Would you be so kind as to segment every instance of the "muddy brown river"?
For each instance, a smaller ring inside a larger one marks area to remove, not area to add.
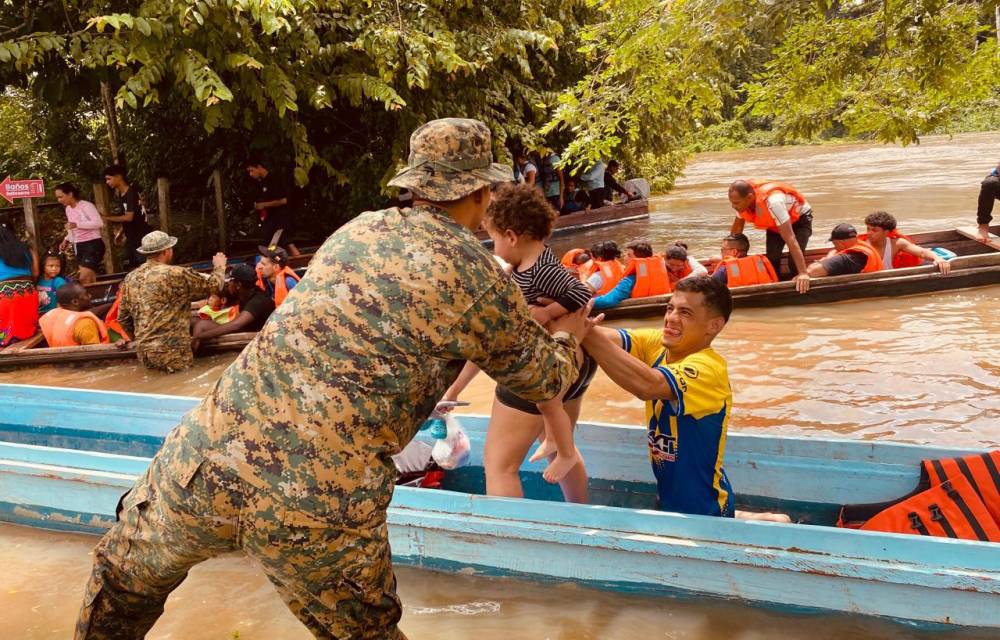
[[[735,400],[731,428],[746,431],[935,443],[959,446],[1000,446],[1000,286],[948,293],[803,307],[738,310],[715,346],[728,359]],[[814,246],[822,245],[832,225],[846,220],[861,228],[865,214],[882,208],[896,215],[904,233],[974,224],[978,183],[1000,157],[999,133],[930,138],[910,148],[861,144],[706,153],[695,158],[674,193],[654,200],[652,218],[555,240],[559,250],[607,238],[622,242],[643,236],[660,248],[677,239],[686,240],[697,257],[715,253],[733,218],[725,198],[727,184],[736,177],[771,177],[794,183],[815,206]],[[510,639],[641,639],[874,638],[987,637],[976,633],[929,634],[887,622],[843,616],[793,615],[721,601],[664,599],[606,593],[577,587],[403,569],[398,570],[404,613],[402,627],[412,640],[445,638]],[[0,639],[70,638],[95,538],[0,525]],[[244,557],[229,556],[200,565],[167,603],[167,612],[149,636],[158,639],[300,639],[310,637],[285,608],[260,571]],[[0,381],[185,395],[202,395],[231,361],[231,355],[201,360],[195,370],[173,375],[149,374],[133,363],[99,367],[43,367],[30,371],[0,373]],[[636,424],[642,420],[642,404],[599,375],[584,402],[583,419]],[[493,384],[483,376],[465,393],[474,413],[489,413]],[[763,234],[751,233],[751,241],[762,247]],[[624,323],[630,326],[655,326],[653,321]]]

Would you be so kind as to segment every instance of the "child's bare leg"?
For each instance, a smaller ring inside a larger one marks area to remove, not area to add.
[[[555,455],[543,473],[543,477],[547,482],[554,483],[559,482],[574,467],[582,462],[582,457],[573,442],[572,433],[572,424],[568,415],[564,409],[560,397],[537,405],[542,413],[544,419],[547,441],[554,441],[556,446]]]
[[[787,515],[782,513],[768,512],[752,512],[737,510],[735,510],[735,519],[748,520],[765,521],[785,523],[791,523],[791,518]]]
[[[569,426],[564,435],[566,439],[561,443],[552,437],[551,432],[550,422],[547,418],[545,424],[545,436],[541,443],[529,460],[535,462],[547,458],[559,452],[562,445],[564,454],[570,450],[567,447],[572,445],[572,429],[576,421],[575,419],[571,420]],[[576,355],[578,366],[582,366],[584,359],[583,349],[578,346],[576,350]],[[561,395],[559,398],[548,401],[554,405],[559,399],[559,406],[562,407]],[[539,410],[545,415],[542,404],[538,404]]]
[[[507,406],[498,401],[494,400],[484,448],[484,463],[487,495],[494,496],[523,497],[523,489],[520,481],[519,470],[529,449],[544,428],[541,416],[526,413]]]

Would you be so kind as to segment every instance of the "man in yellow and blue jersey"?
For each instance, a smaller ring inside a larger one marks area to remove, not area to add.
[[[728,422],[732,407],[732,397],[725,360],[711,348],[711,343],[728,322],[732,308],[732,298],[727,286],[707,275],[699,275],[680,280],[668,304],[662,329],[618,330],[594,326],[582,344],[614,382],[645,402],[650,460],[657,481],[659,507],[664,510],[692,514],[733,517],[735,512],[732,488],[722,467]]]

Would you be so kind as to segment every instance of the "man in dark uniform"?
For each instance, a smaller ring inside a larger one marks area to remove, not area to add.
[[[260,158],[252,157],[247,163],[247,174],[255,181],[254,208],[261,221],[264,245],[269,246],[273,244],[287,246],[289,255],[296,256],[301,254],[292,240],[294,217],[290,202],[288,185],[283,176],[269,169]]]
[[[256,558],[293,613],[319,638],[360,640],[393,640],[404,637],[396,628],[402,612],[392,571],[386,519],[397,471],[390,457],[408,444],[468,359],[526,401],[541,402],[557,397],[579,374],[575,347],[586,334],[586,308],[550,322],[551,334],[531,318],[522,293],[475,236],[490,202],[492,185],[512,179],[510,169],[492,162],[491,134],[482,121],[452,118],[429,122],[413,132],[408,166],[388,183],[414,193],[414,207],[362,213],[327,239],[312,260],[308,272],[203,401],[181,420],[131,491],[122,498],[118,521],[99,543],[76,632],[76,639],[140,639],[156,621],[170,592],[183,581],[192,565],[236,549]]]

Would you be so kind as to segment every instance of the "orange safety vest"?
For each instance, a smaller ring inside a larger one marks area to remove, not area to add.
[[[623,277],[635,274],[636,280],[630,298],[639,298],[665,294],[671,292],[673,288],[663,258],[656,256],[645,258],[633,258],[625,270]]]
[[[846,505],[841,510],[838,526],[867,530],[914,534],[996,542],[1000,542],[1000,449],[986,453],[970,455],[958,458],[921,461],[921,482],[915,491],[895,502],[869,505]]]
[[[107,329],[113,331],[119,335],[123,341],[129,341],[131,339],[118,320],[119,311],[122,298],[122,288],[119,286],[114,302],[106,314],[104,323]]]
[[[98,329],[101,343],[109,343],[109,335],[105,324],[96,315],[89,311],[73,311],[58,307],[43,315],[38,321],[47,343],[51,347],[80,346],[73,338],[74,327],[78,321],[85,318],[89,318],[95,321]]]
[[[746,181],[754,188],[755,201],[753,209],[749,209],[739,212],[738,216],[749,222],[759,229],[777,231],[778,225],[770,211],[767,201],[768,197],[777,191],[793,196],[796,201],[788,212],[791,224],[795,224],[800,216],[800,210],[806,201],[803,195],[790,185],[780,182],[761,179],[751,179]]]
[[[619,261],[614,259],[605,261],[594,258],[588,265],[592,264],[589,269],[588,277],[599,270],[603,277],[603,285],[596,293],[596,295],[602,295],[611,291],[621,280],[624,276],[624,267]]]
[[[724,259],[722,267],[726,269],[727,279],[727,284],[729,288],[778,282],[778,278],[771,263],[764,255],[749,255],[741,258],[728,257]]]
[[[923,265],[923,260],[919,257],[903,251],[898,251],[893,258],[892,268],[897,269]],[[895,229],[887,233],[887,238],[892,239],[904,239],[912,241],[906,236]],[[861,234],[857,237],[861,240],[868,241],[868,234]]]
[[[293,270],[286,266],[278,273],[275,279],[275,295],[274,300],[276,308],[281,305],[288,294],[288,289],[285,280],[285,276],[291,276],[297,283],[301,279]],[[262,277],[258,269],[257,287],[262,290],[266,290]]]
[[[585,252],[587,250],[580,248],[575,248],[568,251],[562,256],[561,261],[562,266],[568,269],[575,270],[579,267],[573,263],[574,259],[580,254]]]
[[[881,257],[878,252],[865,241],[859,239],[857,243],[837,254],[850,253],[859,253],[867,256],[867,263],[860,273],[868,273],[882,270],[883,262]]]

